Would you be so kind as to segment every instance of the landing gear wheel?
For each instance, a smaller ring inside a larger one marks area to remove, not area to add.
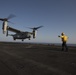
[[[17,40],[15,38],[12,39]]]
[[[24,39],[21,40],[24,41]]]

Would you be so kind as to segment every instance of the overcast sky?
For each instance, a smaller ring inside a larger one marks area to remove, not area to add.
[[[76,0],[0,0],[0,18],[8,17],[11,14],[13,14],[17,16],[9,20],[15,24],[8,23],[8,25],[14,28],[25,31],[33,31],[27,28],[28,27],[34,27],[42,25],[44,26],[43,28],[39,29],[37,34],[36,39],[31,39],[30,41],[26,39],[25,42],[38,42],[53,43],[60,43],[61,41],[59,37],[58,39],[58,35],[59,35],[63,32],[68,36],[69,36],[68,44],[69,43],[76,43]],[[2,35],[2,21],[0,21],[0,41],[13,41],[13,40],[12,36],[10,36],[6,37],[3,33]]]

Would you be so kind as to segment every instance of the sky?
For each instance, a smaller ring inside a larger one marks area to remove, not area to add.
[[[0,0],[0,18],[4,18],[10,16],[8,15],[13,14],[17,16],[9,20],[15,24],[8,23],[8,25],[14,28],[18,29],[22,31],[31,31],[29,32],[33,31],[26,27],[33,27],[40,26],[42,25],[43,27],[38,30],[37,35],[35,39],[31,38],[31,40],[25,39],[24,43],[25,42],[35,42],[52,43],[61,43],[61,39],[57,37],[59,36],[57,35],[61,35],[62,31],[63,32],[69,37],[68,42],[69,43],[76,44],[76,0]],[[5,37],[7,36],[2,33],[2,21],[0,21],[0,41],[12,41],[14,42],[13,38],[12,37],[12,36]],[[20,42],[21,40],[17,40],[18,43],[18,41]]]

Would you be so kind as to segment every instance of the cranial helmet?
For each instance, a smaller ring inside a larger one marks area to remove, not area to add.
[[[64,35],[64,32],[62,32],[61,35]]]

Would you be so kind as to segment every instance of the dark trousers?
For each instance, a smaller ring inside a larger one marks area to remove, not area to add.
[[[68,51],[68,48],[66,42],[62,42],[62,52],[64,50]]]

